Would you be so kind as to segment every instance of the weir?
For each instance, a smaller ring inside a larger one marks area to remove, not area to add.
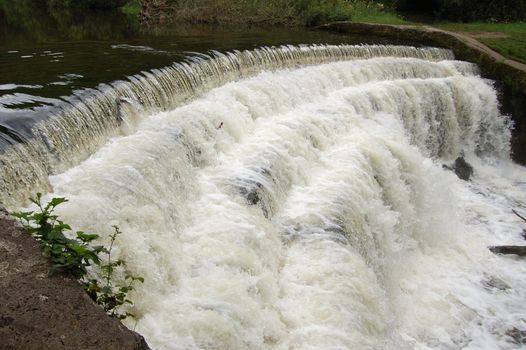
[[[239,51],[223,54],[218,52],[188,58],[186,62],[176,63],[172,66],[132,76],[125,82],[121,80],[110,85],[102,84],[96,89],[83,90],[68,98],[70,102],[52,114],[50,118],[31,127],[29,141],[20,143],[26,136],[16,134],[16,130],[7,130],[0,134],[3,143],[14,144],[4,151],[0,158],[0,162],[5,165],[0,169],[0,202],[9,207],[28,199],[28,194],[49,189],[47,175],[61,172],[83,160],[113,136],[132,132],[139,115],[170,109],[199,94],[223,83],[248,76],[262,70],[284,68],[301,64],[317,64],[330,61],[388,56],[403,57],[414,57],[435,60],[453,57],[450,51],[435,48],[419,49],[394,46],[312,45],[308,46],[284,46],[277,48],[263,48],[250,51]]]
[[[510,119],[501,115],[493,83],[480,77],[476,65],[455,60],[450,50],[393,46],[318,46],[266,48],[193,58],[173,66],[131,77],[129,81],[102,86],[68,105],[52,117],[34,125],[29,141],[14,143],[1,155],[1,202],[11,207],[21,206],[35,188],[46,188],[48,197],[63,196],[70,200],[56,213],[77,229],[108,236],[116,224],[124,233],[116,243],[115,255],[127,261],[129,269],[146,279],[133,293],[135,321],[126,324],[144,336],[153,349],[343,349],[512,348],[517,340],[510,335],[524,328],[526,269],[515,261],[493,255],[486,246],[520,242],[521,224],[510,209],[525,210],[526,188],[524,168],[510,162]],[[444,168],[461,155],[475,168],[473,180],[466,183]]]

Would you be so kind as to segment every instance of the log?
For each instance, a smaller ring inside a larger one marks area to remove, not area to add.
[[[521,256],[521,257],[526,256],[526,246],[502,245],[504,246],[492,246],[488,247],[490,251],[496,254],[511,254]]]

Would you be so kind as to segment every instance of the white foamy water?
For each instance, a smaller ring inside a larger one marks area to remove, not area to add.
[[[419,58],[393,58],[385,57],[295,67],[261,73],[214,88],[190,102],[171,111],[140,117],[132,133],[112,139],[87,160],[50,180],[53,191],[46,196],[66,196],[69,200],[58,213],[76,228],[108,235],[114,223],[125,233],[117,241],[116,254],[127,261],[129,269],[146,278],[132,295],[137,322],[127,321],[156,349],[519,349],[510,334],[526,330],[526,263],[515,257],[495,256],[486,246],[525,243],[520,235],[525,225],[510,209],[526,213],[526,170],[510,162],[508,120],[499,114],[495,92],[471,64],[453,61],[430,62]],[[466,183],[441,166],[452,162],[461,152],[474,167],[474,180]]]

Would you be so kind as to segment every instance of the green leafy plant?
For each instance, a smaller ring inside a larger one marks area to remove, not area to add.
[[[112,260],[111,255],[114,243],[118,235],[123,234],[117,226],[113,226],[114,232],[110,237],[110,245],[108,249],[104,248],[102,253],[107,255],[106,264],[101,264],[100,268],[102,272],[102,286],[98,279],[91,279],[84,282],[83,286],[85,290],[92,299],[102,306],[105,311],[111,316],[118,319],[124,319],[130,316],[135,316],[129,312],[119,313],[119,307],[125,304],[133,305],[133,302],[127,298],[127,293],[134,289],[133,284],[137,281],[143,283],[145,278],[127,273],[125,275],[123,284],[115,284],[114,279],[115,269],[119,267],[125,267],[126,263],[123,259]]]
[[[68,238],[63,232],[71,231],[71,227],[59,219],[54,213],[55,208],[68,200],[57,196],[45,205],[42,204],[42,195],[38,193],[36,199],[30,199],[40,211],[14,212],[10,214],[19,219],[27,232],[31,234],[39,243],[45,256],[49,257],[51,261],[51,266],[49,270],[50,275],[60,272],[69,273],[79,280],[87,294],[105,310],[108,315],[121,320],[134,315],[128,312],[121,312],[120,307],[125,304],[133,305],[132,301],[127,298],[127,294],[134,289],[133,284],[138,281],[144,283],[143,277],[130,274],[126,272],[121,280],[116,282],[116,269],[125,268],[126,264],[122,259],[113,260],[111,255],[115,240],[122,233],[117,226],[113,226],[114,232],[110,237],[110,246],[107,248],[101,245],[91,245],[100,235],[86,233],[82,231],[77,231],[74,238]],[[100,273],[94,278],[88,278],[89,273],[88,268],[93,267],[100,268]]]

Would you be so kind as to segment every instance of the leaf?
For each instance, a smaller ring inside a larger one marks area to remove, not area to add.
[[[53,208],[61,204],[62,203],[67,202],[67,199],[66,199],[62,197],[55,197],[49,202],[48,203],[45,208],[47,210],[51,208]]]
[[[51,248],[51,252],[54,254],[58,254],[62,252],[65,248],[65,245],[57,244],[59,245],[53,245]]]
[[[29,212],[11,212],[10,215],[14,217],[19,219],[23,219],[27,220],[27,219],[33,212],[31,211],[27,211]]]
[[[90,242],[100,237],[96,234],[87,234],[81,231],[78,231],[76,236],[84,242]]]
[[[41,193],[37,193],[37,197],[36,199],[32,198],[30,198],[30,201],[40,207],[41,205],[41,199],[42,195]]]
[[[71,227],[67,224],[62,223],[64,222],[58,221],[58,224],[55,224],[54,228],[58,230],[64,231],[65,230],[71,230]]]
[[[49,216],[47,214],[43,213],[36,213],[33,215],[33,219],[36,221],[41,221],[45,219],[46,219],[46,221]]]
[[[103,253],[107,253],[106,247],[98,245],[100,246],[96,246],[92,247],[92,251],[96,254]]]
[[[87,251],[87,250],[84,246],[78,245],[72,245],[74,246],[69,247],[79,255],[83,256],[86,255]]]
[[[141,276],[126,275],[125,278],[126,279],[131,279],[133,281],[141,281],[139,282],[144,283],[144,278]]]

